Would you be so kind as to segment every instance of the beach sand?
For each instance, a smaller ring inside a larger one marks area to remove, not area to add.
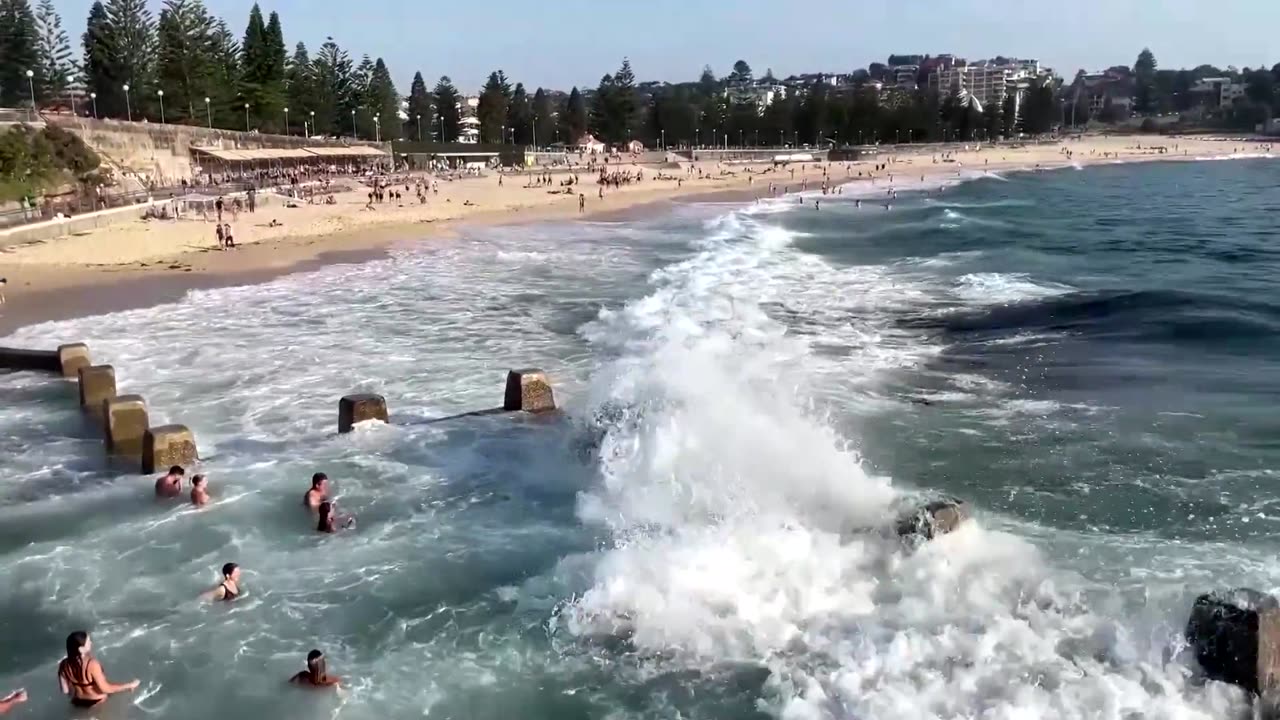
[[[526,187],[527,175],[505,175],[500,186],[497,175],[439,182],[439,193],[422,206],[409,190],[401,203],[379,203],[373,211],[365,209],[367,187],[336,194],[337,205],[284,206],[284,199],[264,193],[257,211],[230,219],[239,248],[219,251],[212,223],[196,218],[179,220],[136,220],[61,239],[0,247],[0,276],[8,279],[6,304],[0,307],[0,334],[36,322],[112,311],[176,300],[191,289],[262,282],[275,276],[341,262],[360,262],[381,256],[392,243],[443,240],[461,224],[484,223],[503,224],[569,218],[608,219],[643,214],[659,203],[684,199],[728,199],[745,201],[769,195],[769,183],[795,193],[807,179],[809,192],[820,189],[826,172],[831,184],[872,185],[868,177],[876,164],[891,163],[875,176],[876,188],[889,188],[891,175],[901,183],[940,181],[954,175],[1133,161],[1202,159],[1261,152],[1261,147],[1240,141],[1142,136],[1100,136],[1043,145],[948,146],[950,163],[942,160],[939,146],[900,146],[856,163],[798,164],[771,170],[768,164],[740,165],[701,161],[692,165],[710,177],[700,179],[677,170],[619,165],[620,169],[644,172],[644,182],[607,190],[601,200],[593,172],[579,171],[581,184],[572,195],[548,193],[548,188]],[[684,177],[684,182],[654,179],[659,172]],[[577,191],[586,194],[586,213],[579,213]],[[1164,155],[1150,148],[1158,144],[1169,149]]]

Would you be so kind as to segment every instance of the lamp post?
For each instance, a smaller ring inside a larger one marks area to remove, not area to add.
[[[122,88],[126,96],[127,119],[131,122],[131,107],[129,95],[130,86],[128,84],[124,84]]]
[[[380,114],[375,113],[374,117],[375,125],[375,142],[380,142]]]
[[[95,92],[90,92],[90,95],[92,103],[94,119],[98,119],[98,115],[96,103],[97,93]]]
[[[289,135],[289,109],[286,105],[283,109],[285,120],[285,135]]]
[[[356,110],[352,108],[351,113],[353,134],[353,138],[358,138],[358,131],[356,125]]]
[[[661,145],[663,150],[666,151],[665,134],[665,127],[661,131]]]
[[[311,119],[309,133],[314,135],[315,131],[315,111],[313,110],[309,113]]]
[[[163,99],[164,95],[164,91],[162,89],[157,91],[158,96],[159,100],[161,119],[161,123],[164,124],[165,122],[164,110]]]
[[[206,111],[208,122],[208,128],[212,131],[212,125],[210,103],[210,98],[206,96],[204,99],[204,102],[206,106]]]
[[[34,71],[29,69],[25,71],[29,84],[31,103],[31,114],[29,119],[33,121],[36,107],[33,78],[34,78]]]
[[[418,141],[421,143],[422,141],[422,133],[421,118],[421,114],[416,114],[417,132]]]
[[[250,128],[249,113],[250,103],[244,103],[246,133],[250,132]]]

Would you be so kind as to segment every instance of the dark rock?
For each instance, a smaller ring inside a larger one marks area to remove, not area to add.
[[[1211,679],[1236,685],[1255,695],[1273,694],[1280,682],[1280,605],[1274,597],[1251,589],[1242,588],[1229,591],[1207,593],[1198,597],[1193,605],[1186,629],[1186,637],[1205,676]]]
[[[900,516],[896,526],[897,534],[904,537],[915,536],[928,540],[953,531],[969,518],[968,506],[962,501],[951,499],[932,501],[911,512]]]

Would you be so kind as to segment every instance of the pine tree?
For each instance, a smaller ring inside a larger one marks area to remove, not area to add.
[[[433,123],[431,97],[426,87],[424,79],[420,71],[415,73],[411,85],[407,106],[407,117],[404,127],[404,137],[410,138],[414,140],[428,140],[433,137],[432,132]]]
[[[243,120],[243,110],[238,91],[241,73],[240,60],[240,50],[234,34],[224,20],[218,19],[214,24],[211,55],[213,61],[212,84],[206,96],[209,100],[205,121],[209,122],[210,112],[214,127],[234,128],[240,127]]]
[[[120,103],[112,108],[114,116],[125,117],[129,108],[135,120],[148,116],[156,101],[154,81],[156,46],[155,22],[145,0],[107,0],[105,6],[108,22],[109,43],[113,53],[112,62],[115,67],[114,79],[122,86],[110,95]],[[123,87],[124,83],[130,86],[126,105]],[[98,99],[100,109],[104,106],[101,92]]]
[[[364,55],[352,74],[352,89],[345,103],[346,110],[350,118],[351,111],[355,111],[355,119],[356,137],[370,139],[374,139],[374,128],[373,115],[375,111],[370,108],[372,101],[370,93],[374,68],[374,62],[368,55]]]
[[[534,128],[532,108],[526,91],[522,83],[517,83],[508,106],[506,123],[514,144],[523,145],[532,145]]]
[[[480,124],[480,141],[487,143],[502,143],[508,139],[503,135],[506,124],[509,99],[509,88],[504,74],[500,70],[491,73],[480,95],[476,114]]]
[[[564,107],[559,115],[561,139],[571,145],[578,143],[582,140],[588,129],[588,114],[584,98],[576,86],[571,91],[565,102]]]
[[[34,86],[38,99],[44,82],[37,36],[37,25],[28,0],[0,0],[0,105],[12,107],[27,107],[31,102],[31,93]],[[29,82],[27,71],[34,72]]]
[[[212,90],[217,72],[215,30],[215,21],[200,0],[165,0],[157,25],[158,46],[157,57],[157,78],[166,98],[166,118],[172,121],[193,120],[197,124],[205,124],[207,120],[203,100]]]
[[[555,114],[550,95],[541,87],[535,91],[532,103],[533,126],[536,142],[542,146],[546,146],[551,144],[556,133]]]
[[[299,42],[287,66],[285,76],[287,102],[293,116],[308,124],[311,122],[310,112],[315,109],[315,92],[312,61],[304,43]]]
[[[349,110],[351,106],[353,87],[353,67],[349,54],[340,48],[330,36],[321,47],[313,61],[312,80],[314,84],[314,109],[316,113],[316,128],[320,134],[335,135],[346,135],[352,133]]]
[[[604,75],[593,99],[591,113],[591,126],[600,139],[609,143],[620,143],[630,138],[636,128],[637,119],[636,115],[637,105],[634,74],[628,61],[625,57],[616,75]]]
[[[1135,89],[1135,111],[1144,114],[1154,112],[1157,104],[1155,81],[1157,66],[1155,58],[1149,48],[1144,48],[1139,55],[1134,65]]]
[[[82,37],[83,58],[82,69],[86,90],[97,97],[90,102],[90,112],[97,112],[101,116],[114,116],[116,107],[123,108],[123,96],[120,85],[109,21],[104,5],[100,2],[94,2],[88,15],[86,30]]]
[[[283,39],[280,35],[279,22],[277,17],[274,30],[270,31],[262,16],[260,8],[256,3],[252,6],[241,47],[241,69],[240,86],[241,104],[249,103],[250,125],[269,130],[283,128],[283,109],[285,100],[284,81],[284,60]]]
[[[375,60],[371,73],[367,94],[367,109],[375,117],[374,132],[371,137],[389,140],[397,137],[400,131],[399,98],[389,71],[383,59],[380,57]]]
[[[43,88],[37,88],[37,96],[43,91],[45,97],[62,97],[72,81],[76,69],[67,33],[63,30],[61,18],[55,9],[51,0],[41,0],[35,15],[37,35],[37,45],[40,67],[38,73],[43,81]]]
[[[438,126],[436,130],[436,137],[441,142],[456,142],[459,136],[460,128],[460,111],[458,106],[459,100],[458,93],[448,76],[442,76],[434,89],[434,104],[437,110]]]

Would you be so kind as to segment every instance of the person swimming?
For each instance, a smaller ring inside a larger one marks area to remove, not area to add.
[[[313,648],[308,654],[306,662],[307,669],[299,672],[292,676],[289,681],[292,684],[318,688],[339,686],[340,678],[328,675],[325,661],[322,651]]]
[[[192,479],[192,489],[190,494],[190,498],[193,505],[198,506],[202,506],[206,504],[210,501],[210,497],[207,491],[207,483],[205,475],[201,474],[195,474]]]
[[[185,474],[185,470],[180,466],[175,465],[170,468],[167,474],[157,479],[155,485],[156,497],[169,498],[176,497],[181,494],[182,484],[182,479]]]
[[[317,531],[325,533],[335,533],[339,528],[348,529],[354,527],[355,517],[348,515],[339,515],[334,504],[327,500],[320,504]]]
[[[215,601],[233,601],[242,594],[238,583],[241,575],[238,564],[229,562],[222,567],[223,580],[217,587],[206,593],[205,597]]]
[[[316,510],[323,502],[327,500],[328,480],[327,475],[322,472],[313,474],[311,488],[304,494],[304,505],[312,510]]]
[[[134,690],[140,685],[140,681],[136,679],[124,684],[114,684],[108,681],[99,661],[91,656],[92,643],[87,631],[75,631],[66,638],[66,658],[59,663],[57,674],[61,691],[70,696],[72,705],[79,708],[93,707],[106,700],[110,695]]]

